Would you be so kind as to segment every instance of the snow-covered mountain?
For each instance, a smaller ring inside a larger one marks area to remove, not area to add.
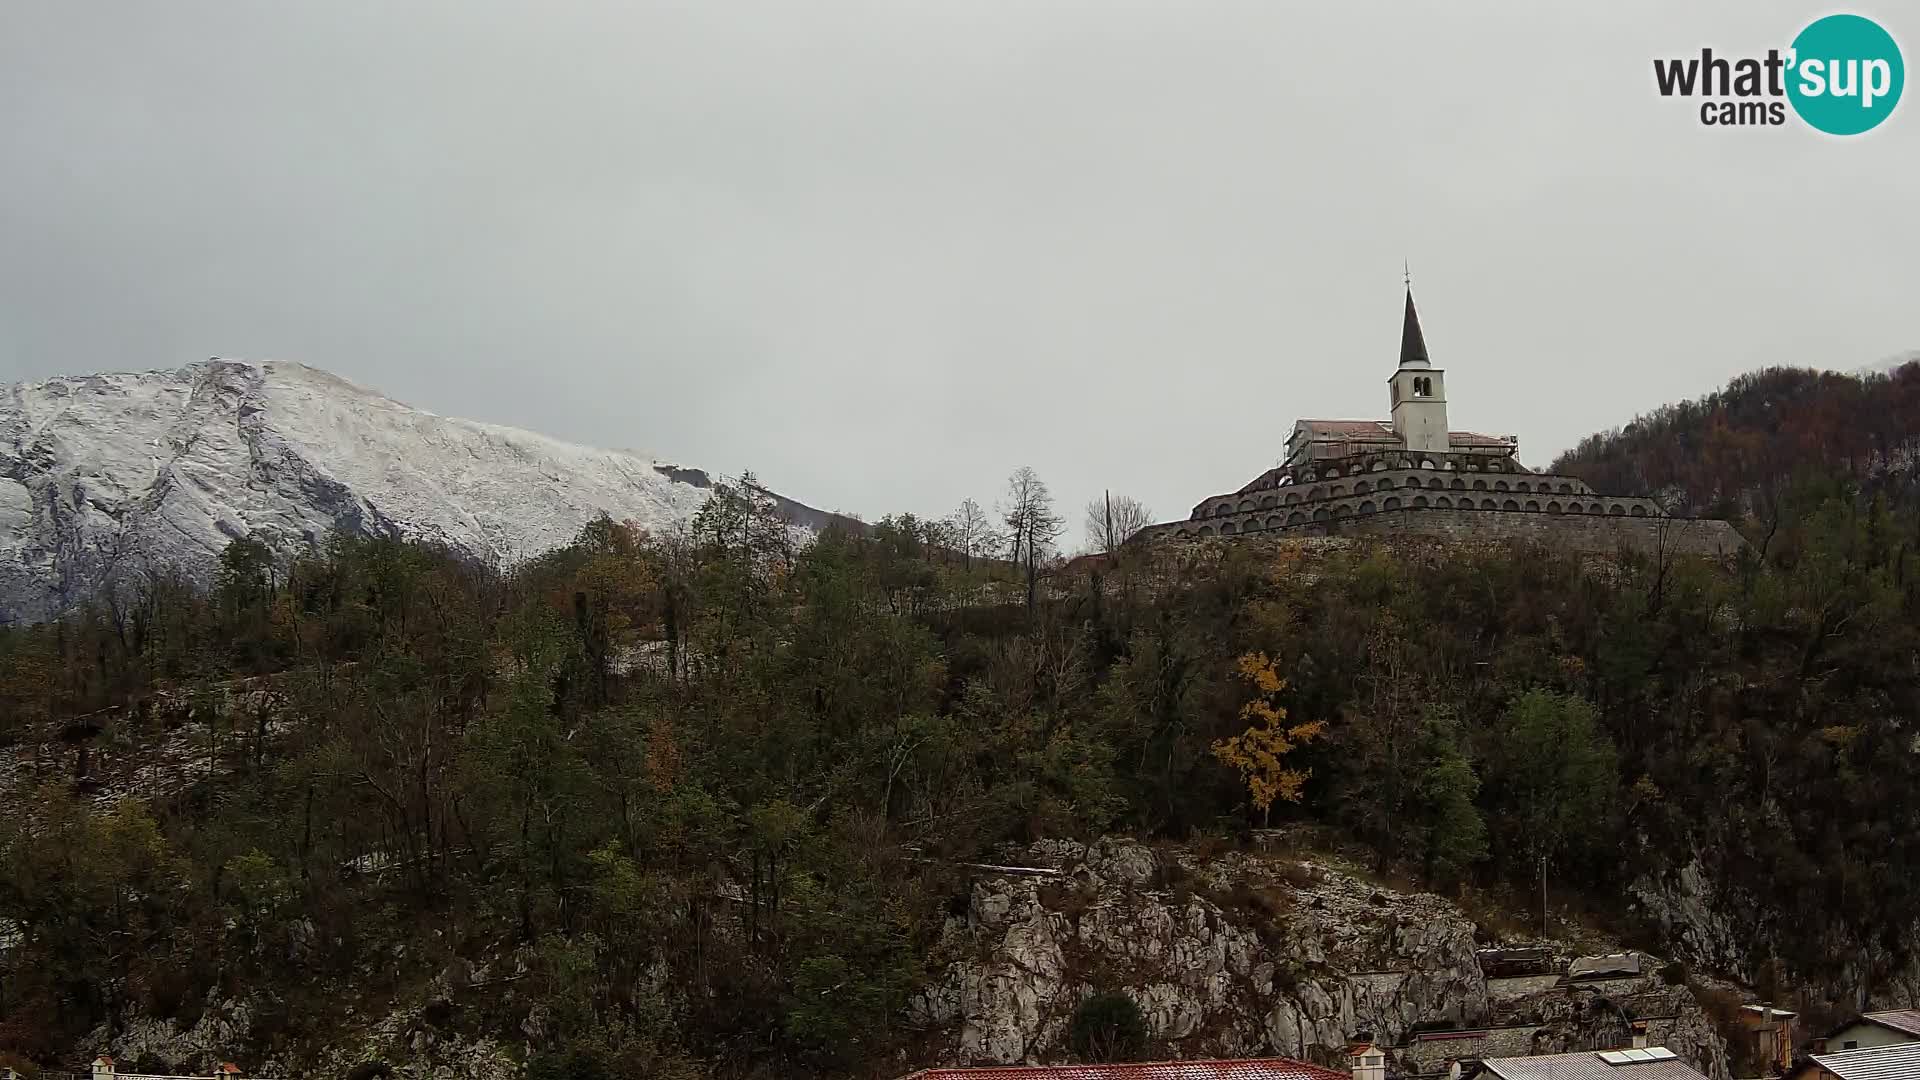
[[[503,565],[564,544],[599,512],[657,529],[692,516],[707,500],[708,475],[627,452],[586,448],[511,428],[449,418],[414,409],[324,371],[290,362],[252,363],[215,359],[169,371],[72,376],[0,389],[0,621],[36,620],[95,593],[104,582],[168,565],[205,575],[229,540],[252,533],[284,553],[303,549],[340,530],[434,541]],[[782,499],[796,523],[817,528],[829,515]]]
[[[1863,366],[1846,373],[1858,377],[1866,377],[1890,374],[1911,363],[1920,362],[1920,351],[1901,354],[1874,364]]]

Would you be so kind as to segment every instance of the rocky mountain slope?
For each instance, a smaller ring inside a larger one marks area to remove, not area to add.
[[[1181,1057],[1283,1054],[1343,1067],[1342,1048],[1362,1030],[1391,1047],[1397,1074],[1442,1074],[1453,1059],[1608,1048],[1623,1037],[1627,1018],[1647,1021],[1649,1038],[1674,1050],[1710,1078],[1728,1076],[1727,1047],[1692,986],[1659,975],[1665,965],[1645,954],[1615,953],[1612,966],[1634,969],[1603,980],[1569,976],[1580,953],[1613,952],[1607,940],[1506,941],[1439,895],[1402,892],[1368,883],[1331,855],[1298,857],[1234,851],[1209,857],[1112,838],[1089,845],[1042,840],[1022,855],[1036,869],[1025,874],[981,873],[946,928],[944,950],[952,960],[916,1001],[915,1016],[933,1032],[936,1059],[988,1064],[1059,1060],[1075,1006],[1092,993],[1118,990],[1139,1003],[1159,1052]],[[1484,946],[1529,945],[1538,956],[1537,969],[1517,978],[1483,966]]]
[[[1627,1017],[1646,1021],[1650,1037],[1716,1080],[1729,1077],[1727,1045],[1700,998],[1701,988],[1663,977],[1661,960],[1638,953],[1611,954],[1603,978],[1581,979],[1574,957],[1612,944],[1603,940],[1529,942],[1542,957],[1542,973],[1515,977],[1484,969],[1485,945],[1498,937],[1439,895],[1403,892],[1371,884],[1330,856],[1293,857],[1240,851],[1208,856],[1114,837],[1093,844],[1044,840],[1011,855],[1023,867],[976,867],[906,1020],[923,1034],[915,1049],[874,1072],[900,1075],[930,1063],[1010,1064],[1070,1060],[1067,1029],[1077,1003],[1097,992],[1121,992],[1139,1004],[1149,1029],[1149,1056],[1186,1057],[1284,1054],[1344,1066],[1341,1051],[1353,1033],[1367,1030],[1392,1048],[1395,1075],[1443,1075],[1453,1060],[1624,1046]],[[477,1030],[461,1020],[510,1010],[528,950],[503,943],[470,963],[458,962],[426,980],[414,998],[362,1001],[322,1043],[288,1047],[257,1064],[262,1075],[365,1075],[474,1080],[510,1075],[545,1039],[537,1007],[515,1031]],[[276,1009],[269,987],[238,999],[210,1000],[187,1021],[129,1013],[116,1028],[95,1031],[86,1045],[104,1047],[118,1058],[190,1068],[225,1059],[254,1040],[256,1021]]]
[[[708,474],[625,452],[586,448],[517,429],[438,416],[397,402],[321,370],[289,362],[252,363],[215,359],[169,371],[64,377],[0,388],[0,621],[35,620],[93,594],[106,582],[171,566],[204,575],[230,540],[252,533],[283,554],[316,544],[337,530],[435,541],[485,560],[511,562],[563,544],[600,512],[657,529],[692,516],[707,499]],[[796,503],[784,502],[796,524],[818,528],[829,516]]]

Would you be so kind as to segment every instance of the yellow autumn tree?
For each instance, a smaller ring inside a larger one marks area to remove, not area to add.
[[[573,591],[584,593],[597,611],[604,612],[605,630],[616,646],[630,645],[638,630],[653,619],[652,602],[658,588],[644,550],[647,532],[634,521],[616,523],[604,515],[584,527],[576,543],[588,553],[576,574]]]
[[[1262,811],[1264,823],[1276,798],[1298,803],[1310,772],[1289,767],[1285,757],[1295,749],[1323,735],[1326,726],[1323,720],[1289,724],[1287,711],[1277,702],[1287,685],[1276,669],[1275,662],[1263,652],[1242,655],[1236,662],[1236,674],[1252,685],[1255,696],[1241,707],[1240,716],[1249,726],[1241,734],[1212,743],[1212,753],[1224,764],[1239,771],[1256,806]]]

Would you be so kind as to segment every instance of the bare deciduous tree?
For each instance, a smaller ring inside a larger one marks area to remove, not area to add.
[[[998,548],[998,536],[989,517],[975,500],[968,498],[945,521],[947,538],[962,555],[966,569],[971,570],[971,561],[974,556],[990,557]]]
[[[1134,535],[1151,523],[1151,511],[1138,500],[1126,495],[1113,496],[1110,492],[1101,499],[1087,503],[1085,522],[1086,530],[1095,551],[1107,554],[1113,554]]]
[[[1001,511],[1010,539],[1009,555],[1016,566],[1024,568],[1026,579],[1026,605],[1031,612],[1035,601],[1038,567],[1064,528],[1064,519],[1054,512],[1051,492],[1031,467],[1022,466],[1011,475],[1008,482],[1007,503]]]

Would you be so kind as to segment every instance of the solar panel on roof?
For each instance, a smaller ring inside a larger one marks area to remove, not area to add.
[[[1666,1048],[1656,1047],[1652,1048],[1636,1048],[1597,1052],[1596,1056],[1602,1061],[1611,1066],[1619,1066],[1676,1059],[1676,1055]]]

